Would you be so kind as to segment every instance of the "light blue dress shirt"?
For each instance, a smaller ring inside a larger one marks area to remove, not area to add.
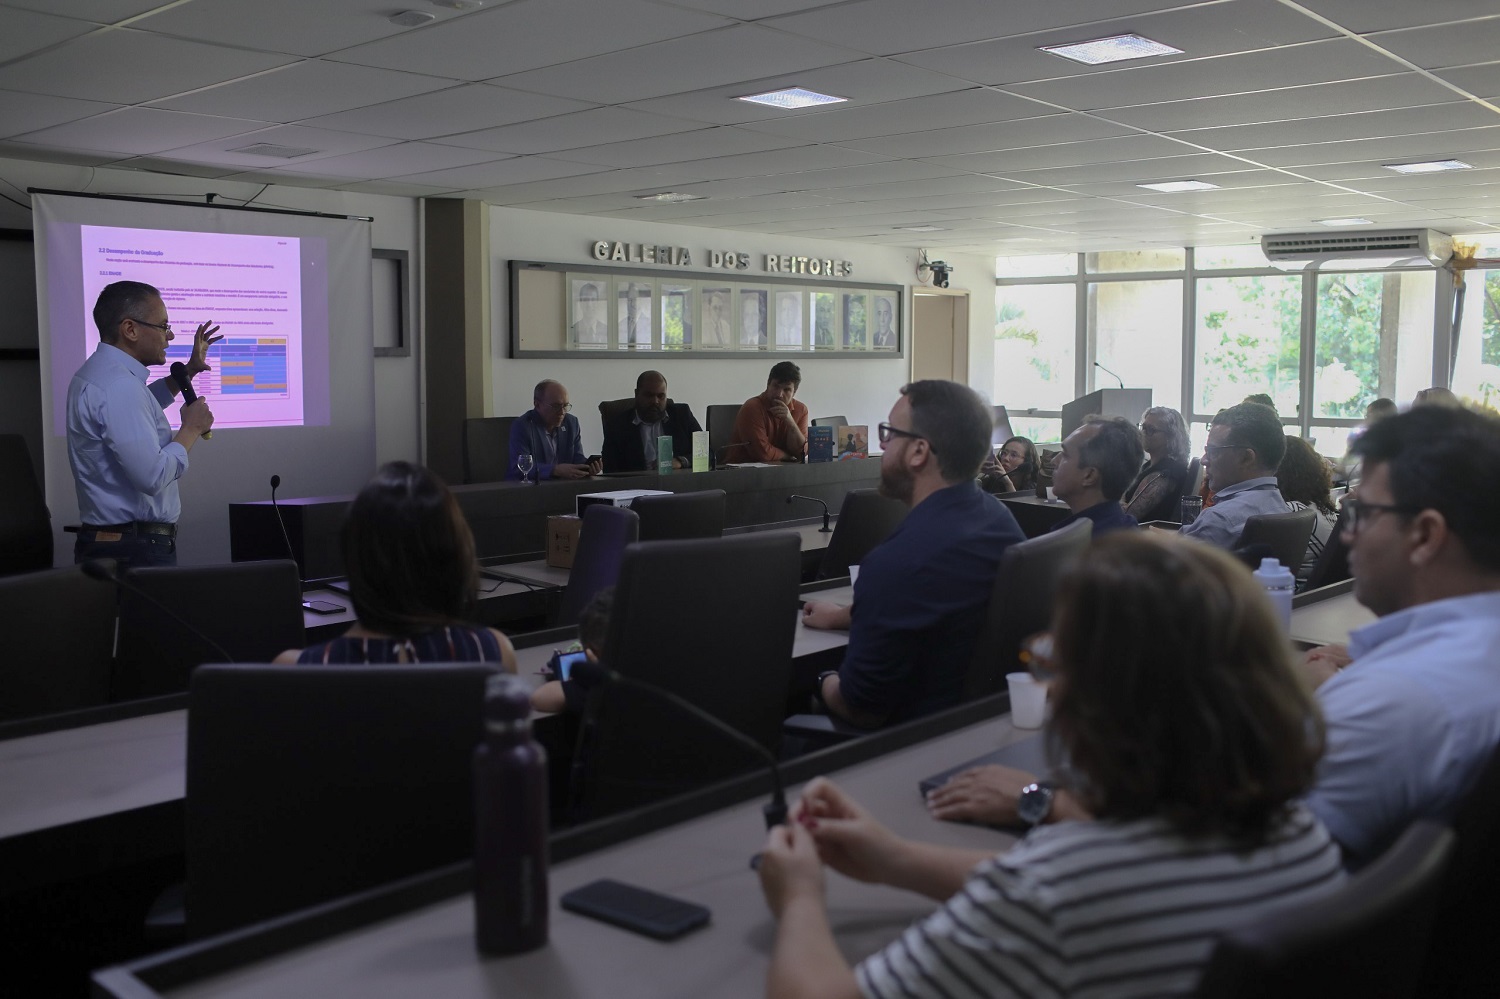
[[[1308,804],[1355,862],[1375,858],[1414,818],[1449,818],[1500,742],[1500,591],[1433,601],[1397,612],[1353,632],[1348,646],[1353,662],[1319,687],[1318,696],[1327,723],[1327,747]]]
[[[120,349],[102,342],[73,377],[68,390],[67,421],[68,452],[76,488],[80,515],[84,524],[108,525],[139,521],[177,523],[181,510],[177,481],[189,466],[186,448],[172,440],[174,433],[163,411],[173,398],[164,380],[147,387],[148,368]]]
[[[1193,522],[1180,528],[1180,534],[1227,550],[1235,547],[1247,521],[1251,516],[1287,513],[1290,509],[1279,491],[1275,475],[1247,479],[1216,492],[1214,505],[1203,510]]]

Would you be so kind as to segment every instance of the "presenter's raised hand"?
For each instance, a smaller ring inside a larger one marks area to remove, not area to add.
[[[195,333],[191,355],[186,366],[190,377],[212,369],[206,358],[209,347],[223,339],[223,334],[213,336],[221,327],[212,324],[212,321],[205,321],[198,326]]]

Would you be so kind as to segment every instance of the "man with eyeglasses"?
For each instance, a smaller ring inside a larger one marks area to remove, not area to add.
[[[182,408],[182,427],[174,433],[163,410],[181,390],[172,377],[163,377],[147,386],[148,367],[167,364],[167,344],[175,338],[161,294],[152,285],[124,280],[104,287],[92,312],[101,343],[70,381],[67,402],[67,442],[82,523],[75,545],[75,562],[107,557],[129,566],[176,565],[177,525],[182,510],[177,482],[189,466],[188,452],[213,423],[213,414],[202,398]],[[206,359],[207,349],[221,338],[210,321],[198,325],[186,366],[189,377],[211,369]]]
[[[512,480],[534,477],[537,481],[548,478],[565,479],[585,478],[601,472],[600,462],[588,462],[582,447],[580,422],[571,412],[567,389],[557,380],[545,379],[534,387],[534,409],[525,413],[512,424],[509,442],[509,462],[505,478]],[[523,475],[518,460],[523,455],[531,456],[535,467]]]
[[[815,695],[833,716],[870,728],[914,718],[959,704],[975,641],[981,629],[1000,561],[1007,547],[1025,539],[1009,509],[979,488],[974,477],[989,451],[993,412],[971,388],[950,381],[928,380],[908,384],[879,431],[881,445],[880,492],[907,505],[911,510],[888,538],[863,558],[852,607],[817,601],[805,603],[803,621],[807,627],[848,630],[849,640],[841,669],[819,675]]]
[[[1204,510],[1193,522],[1182,527],[1180,534],[1228,550],[1235,548],[1248,518],[1259,515],[1287,513],[1289,509],[1277,486],[1276,471],[1285,452],[1284,429],[1274,410],[1260,403],[1242,403],[1221,411],[1213,418],[1203,460],[1206,480],[1215,495],[1214,505]]]
[[[1348,648],[1319,649],[1308,655],[1327,727],[1327,747],[1309,804],[1355,863],[1375,858],[1413,819],[1450,819],[1500,741],[1500,522],[1494,510],[1500,491],[1500,419],[1461,409],[1419,408],[1372,425],[1352,446],[1364,469],[1355,496],[1344,501],[1342,526],[1357,599],[1380,619],[1352,633]]]

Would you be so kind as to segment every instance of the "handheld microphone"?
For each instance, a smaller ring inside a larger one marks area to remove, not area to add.
[[[185,400],[184,407],[196,401],[198,397],[192,385],[184,364],[180,362],[174,362],[170,367],[170,374],[179,387]],[[213,431],[209,430],[200,435],[205,439],[211,439]]]
[[[93,559],[80,563],[80,569],[88,578],[111,583],[134,594],[164,613],[194,637],[211,648],[221,657],[223,662],[232,664],[236,661],[216,642],[171,608],[138,586],[126,579],[115,561],[107,559]]]
[[[613,684],[635,689],[662,700],[711,727],[754,753],[763,760],[772,778],[773,788],[771,801],[762,807],[767,830],[786,823],[788,813],[782,776],[776,759],[765,747],[700,707],[670,691],[647,682],[634,679],[620,674],[601,663],[582,661],[573,665],[570,676],[586,686]]]
[[[831,532],[830,522],[831,516],[828,504],[824,501],[818,498],[796,494],[788,495],[787,502],[789,505],[795,500],[801,500],[815,502],[821,505],[823,510],[823,526],[818,533],[827,533]]]
[[[1095,361],[1093,365],[1116,379],[1119,383],[1119,388],[1124,389],[1125,385],[1122,378],[1118,374],[1096,361]]]
[[[724,446],[718,449],[716,453],[716,467],[723,465],[723,461],[724,453],[733,448],[746,447],[750,442],[736,442]]]
[[[276,491],[281,483],[280,475],[273,474],[270,479],[271,497],[271,503],[284,540],[289,558],[298,564],[300,578],[301,572],[301,565],[291,544],[283,519],[276,501]]]

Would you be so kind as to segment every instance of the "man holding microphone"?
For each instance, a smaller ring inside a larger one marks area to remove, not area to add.
[[[123,566],[176,565],[176,527],[181,510],[177,481],[188,467],[188,450],[211,428],[214,417],[205,401],[198,399],[182,408],[182,427],[174,434],[163,411],[181,389],[169,376],[147,385],[147,367],[166,363],[167,344],[175,338],[159,290],[142,282],[118,281],[102,289],[93,311],[101,342],[70,382],[67,406],[67,438],[82,524],[75,547],[75,563],[97,558],[113,558]],[[205,357],[209,346],[223,338],[209,321],[198,325],[186,371],[190,378],[211,368]]]

